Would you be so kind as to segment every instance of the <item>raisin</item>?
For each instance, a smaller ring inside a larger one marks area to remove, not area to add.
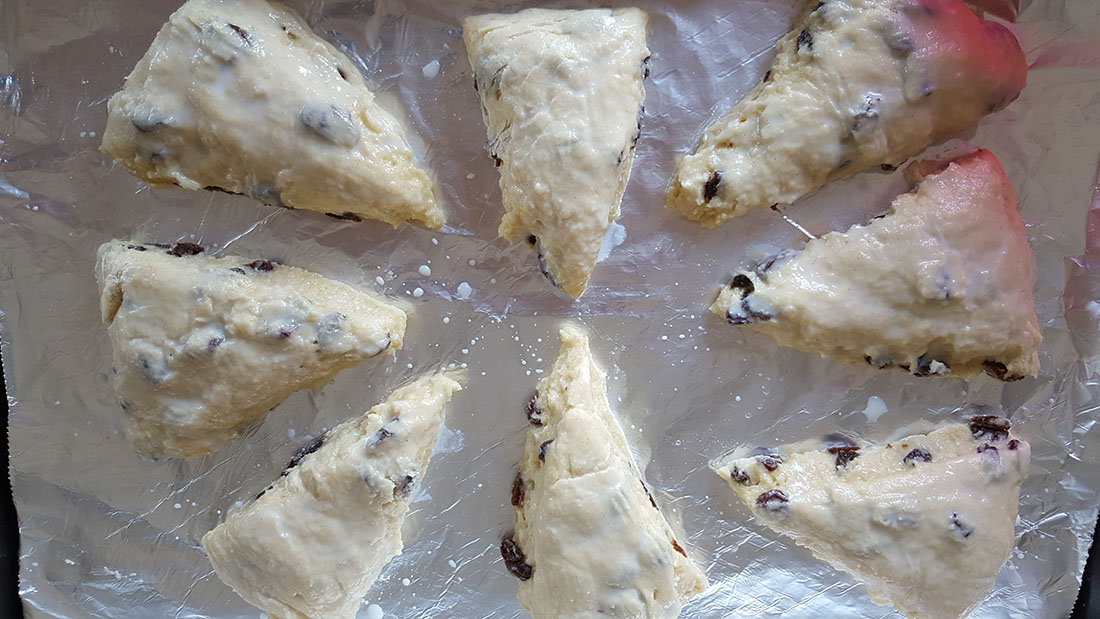
[[[225,337],[216,337],[210,339],[207,344],[207,348],[212,350],[222,345],[225,341]]]
[[[334,145],[347,148],[351,148],[357,145],[361,138],[361,133],[347,108],[331,103],[308,102],[300,108],[298,116],[299,122],[318,136]]]
[[[1005,382],[1014,382],[1025,378],[1019,375],[1009,375],[1006,364],[992,360],[987,360],[983,362],[983,369],[986,374]]]
[[[175,244],[167,253],[172,256],[179,257],[197,255],[203,253],[204,251],[203,247],[197,244],[188,242],[181,242]]]
[[[271,261],[267,260],[255,260],[243,266],[247,267],[257,271],[264,272],[269,272],[274,269],[274,265]]]
[[[994,415],[978,415],[970,418],[969,425],[972,435],[975,439],[988,437],[988,440],[997,441],[1007,437],[1012,424],[1008,419]]]
[[[997,447],[988,443],[985,443],[977,448],[977,453],[982,454],[988,452],[994,456],[999,456],[999,451]]]
[[[538,458],[540,462],[545,462],[546,453],[547,449],[552,442],[553,444],[553,439],[550,439],[541,443],[538,449]]]
[[[532,234],[529,234],[526,239],[528,244],[532,245],[533,246],[537,244],[538,240],[536,236]]]
[[[348,81],[348,76],[344,69],[341,67],[337,67],[337,71],[342,80]]]
[[[657,504],[654,498],[643,480],[639,479],[639,481],[649,500],[651,504],[655,509],[659,509]]]
[[[382,426],[375,434],[371,442],[371,446],[375,446],[385,440],[394,436],[394,432]]]
[[[490,153],[490,155],[494,162],[494,166],[497,167],[501,167],[503,163],[503,161],[498,155],[494,153]]]
[[[339,220],[343,220],[357,222],[363,222],[362,217],[356,214],[351,212],[337,213],[332,213],[330,212],[325,214],[330,217]]]
[[[740,273],[734,276],[730,284],[730,289],[739,289],[741,292],[741,299],[743,299],[754,292],[755,286],[749,277],[742,273]]]
[[[682,548],[674,538],[671,538],[671,543],[674,550],[679,553],[685,557],[687,557],[687,555],[683,548]]]
[[[770,81],[772,72],[770,71],[772,70],[767,70],[763,77],[762,81],[766,83]]]
[[[543,419],[544,415],[538,404],[538,395],[536,391],[528,401],[526,407],[526,415],[529,422],[533,425],[540,426],[544,424]]]
[[[243,275],[245,274],[245,271],[241,268],[237,267],[234,267],[230,268],[230,271]]]
[[[545,251],[540,247],[538,251],[537,259],[539,268],[543,276],[549,281],[552,286],[557,286],[556,278],[549,271],[545,258]]]
[[[204,186],[203,189],[208,191],[212,191],[236,196],[244,195],[243,193],[228,190],[224,188],[216,186]]]
[[[949,518],[949,523],[951,526],[954,535],[961,540],[969,537],[974,531],[973,527],[963,522],[957,512],[953,512]]]
[[[252,46],[254,42],[250,34],[243,28],[235,24],[227,23],[228,27],[234,31],[244,42],[250,46]]]
[[[403,496],[410,494],[415,485],[415,478],[411,475],[405,475],[399,483],[395,484],[394,493],[395,497],[400,495]]]
[[[800,49],[804,47],[809,50],[813,50],[813,36],[808,28],[801,31],[797,39],[797,45]]]
[[[915,466],[916,462],[932,462],[932,456],[928,450],[917,448],[910,451],[903,459],[903,463],[911,464]]]
[[[846,467],[852,461],[860,455],[860,447],[844,446],[842,447],[831,447],[827,449],[827,452],[835,456],[835,464],[838,469]]]
[[[861,132],[876,122],[879,116],[878,105],[881,98],[875,95],[868,94],[864,96],[864,101],[863,105],[860,109],[853,117],[851,123],[850,130],[853,134]],[[848,160],[840,165],[840,168],[850,164],[852,160]]]
[[[1007,443],[1007,448],[1010,450],[1017,450],[1019,446],[1019,441],[1016,439],[1012,439]]]
[[[523,479],[521,471],[517,471],[512,485],[511,496],[511,505],[518,508],[523,506],[525,498],[525,483]]]
[[[269,485],[268,487],[261,491],[256,495],[254,500],[258,500],[259,499],[267,492],[273,489],[273,485]]]
[[[523,581],[529,580],[532,577],[534,569],[531,565],[527,564],[525,555],[513,538],[514,534],[510,534],[502,540],[500,548],[502,557],[509,572],[514,576]]]
[[[789,513],[789,497],[782,489],[773,489],[760,494],[756,499],[756,505],[771,513]]]
[[[130,250],[139,251],[147,251],[147,248],[141,245],[126,245],[126,248]]]
[[[704,201],[708,202],[712,199],[717,196],[719,187],[723,176],[721,171],[715,170],[704,185],[703,192]]]
[[[731,466],[729,473],[731,480],[739,483],[743,485],[749,485],[751,481],[749,474],[736,466]]]
[[[650,60],[650,56],[646,56],[642,61],[643,75],[643,79],[648,79],[650,75],[650,69],[649,64]]]
[[[289,470],[299,465],[302,459],[308,455],[314,453],[323,446],[325,438],[323,433],[298,449],[284,468],[283,475],[286,475]]]
[[[889,164],[881,164],[880,169],[885,172],[892,172],[896,171],[899,167]]]
[[[775,471],[783,461],[781,456],[777,455],[758,455],[756,458],[757,462],[763,466],[767,471]]]

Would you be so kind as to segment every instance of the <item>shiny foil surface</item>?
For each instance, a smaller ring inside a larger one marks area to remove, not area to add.
[[[343,419],[358,415],[414,376],[450,366],[465,370],[465,390],[455,395],[435,454],[404,528],[406,550],[384,570],[361,610],[371,617],[524,617],[497,546],[512,525],[510,488],[526,433],[525,404],[556,355],[559,323],[576,319],[592,332],[594,353],[610,374],[610,398],[660,504],[712,585],[684,609],[683,617],[887,617],[891,610],[870,603],[864,588],[755,521],[707,463],[742,445],[779,445],[839,430],[876,440],[965,415],[972,404],[1000,406],[1033,449],[1031,472],[1022,489],[1016,548],[975,617],[1065,617],[1074,603],[1100,500],[1100,271],[1100,202],[1096,186],[1100,144],[1100,4],[1091,0],[1022,0],[1013,26],[1031,64],[1027,88],[1014,104],[926,154],[960,148],[960,140],[994,151],[1015,184],[1036,262],[1035,300],[1044,338],[1039,377],[1006,384],[984,376],[966,382],[842,365],[778,346],[764,336],[728,325],[706,308],[735,269],[805,241],[800,231],[766,208],[707,231],[662,207],[664,192],[679,156],[692,149],[706,124],[722,115],[761,78],[797,6],[792,0],[639,2],[650,14],[651,68],[641,135],[622,214],[584,297],[572,303],[545,283],[530,248],[495,238],[503,207],[459,27],[467,13],[515,10],[533,3],[426,0],[301,0],[290,3],[359,65],[385,108],[405,118],[419,160],[434,174],[449,220],[442,230],[337,221],[317,213],[276,209],[241,196],[147,187],[99,152],[107,103],[178,3],[174,0],[2,0],[0,8],[0,321],[10,412],[11,477],[21,531],[21,591],[29,616],[140,618],[255,617],[259,614],[218,580],[197,541],[232,509],[266,487],[302,444]],[[309,269],[399,300],[410,315],[405,347],[394,356],[344,371],[328,386],[295,394],[225,449],[198,459],[145,460],[135,455],[122,432],[123,417],[109,383],[110,345],[99,315],[93,268],[96,247],[113,238],[202,244],[213,251],[266,258]],[[907,188],[900,174],[875,171],[831,184],[783,213],[815,235],[866,221]],[[986,0],[986,10],[1012,16],[1011,3]]]

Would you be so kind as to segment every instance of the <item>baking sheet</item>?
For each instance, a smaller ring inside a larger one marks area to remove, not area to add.
[[[996,152],[1016,185],[1037,265],[1036,302],[1044,337],[1040,377],[1006,385],[983,376],[968,383],[843,366],[784,348],[705,312],[707,304],[733,269],[804,238],[768,209],[706,231],[663,208],[663,193],[679,155],[693,147],[704,126],[730,108],[760,78],[797,5],[790,0],[638,2],[650,11],[652,56],[641,138],[618,230],[584,297],[572,304],[545,285],[529,249],[496,239],[501,199],[459,30],[466,13],[517,9],[534,3],[369,0],[293,1],[321,34],[347,51],[373,83],[385,107],[407,118],[421,160],[436,173],[449,224],[441,231],[339,222],[315,213],[271,209],[241,196],[147,188],[97,151],[105,123],[106,103],[178,2],[171,0],[3,0],[0,13],[0,310],[10,414],[11,475],[21,530],[21,592],[29,617],[254,617],[258,615],[215,577],[197,541],[235,505],[264,488],[301,444],[327,427],[365,410],[412,376],[453,364],[467,369],[467,387],[451,404],[443,436],[405,527],[406,551],[386,568],[364,605],[363,617],[524,617],[498,551],[499,537],[511,528],[510,486],[526,428],[523,406],[557,352],[556,326],[573,315],[591,330],[596,354],[610,373],[611,398],[665,513],[687,533],[679,537],[712,581],[709,589],[684,608],[684,617],[885,617],[892,612],[869,602],[864,589],[754,521],[706,464],[740,444],[775,445],[838,429],[886,440],[902,425],[949,419],[973,403],[1001,405],[1033,448],[1032,472],[1022,491],[1016,550],[976,617],[1064,617],[1074,602],[1100,500],[1100,383],[1100,274],[1100,200],[1095,193],[1100,147],[1100,5],[1090,0],[1023,0],[1014,27],[1032,66],[1022,98],[959,138]],[[114,237],[163,242],[193,241],[227,252],[279,260],[402,299],[412,311],[405,348],[392,357],[345,371],[325,388],[296,393],[226,450],[195,460],[147,461],[134,455],[121,431],[122,418],[108,383],[109,343],[99,317],[92,267],[96,246]],[[786,212],[814,234],[864,221],[905,188],[899,174],[868,173],[831,185]]]

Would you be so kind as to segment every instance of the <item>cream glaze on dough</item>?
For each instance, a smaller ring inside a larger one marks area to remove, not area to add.
[[[357,68],[347,57],[312,32],[303,19],[284,6],[262,0],[189,0],[171,16],[117,94],[108,101],[108,121],[101,148],[138,177],[154,185],[175,184],[188,189],[210,188],[248,195],[268,204],[321,211],[346,219],[375,218],[394,225],[410,220],[438,229],[445,216],[434,200],[431,180],[417,168],[399,121],[376,104]]]
[[[566,10],[527,9],[510,15],[492,14],[467,18],[464,23],[464,39],[480,97],[488,135],[488,149],[500,169],[500,184],[505,212],[498,233],[509,241],[525,241],[538,249],[540,267],[553,284],[575,299],[584,292],[609,224],[618,217],[640,127],[641,106],[645,95],[643,83],[649,51],[646,44],[647,15],[637,8],[618,9]]]
[[[324,385],[342,370],[401,346],[407,321],[404,312],[347,285],[299,268],[234,256],[207,257],[200,246],[183,242],[172,247],[112,241],[99,248],[96,268],[103,322],[107,323],[113,350],[112,382],[127,419],[127,435],[137,451],[145,455],[193,457],[218,449],[296,390]]]
[[[848,363],[869,364],[878,368],[899,368],[919,376],[942,375],[969,377],[983,371],[1008,382],[1038,373],[1038,349],[1041,339],[1034,307],[1032,257],[1012,187],[998,160],[988,151],[982,150],[945,162],[925,161],[912,164],[906,172],[911,181],[921,180],[914,191],[897,197],[886,215],[844,232],[832,232],[808,242],[803,250],[791,256],[781,255],[754,270],[739,272],[721,293],[711,309],[734,324],[745,324],[774,338],[780,344]]]
[[[386,400],[358,418],[344,422],[298,452],[282,476],[250,504],[231,513],[225,521],[203,537],[202,543],[220,579],[253,605],[281,619],[352,619],[359,609],[362,600],[385,565],[402,551],[401,527],[409,508],[411,494],[423,477],[439,434],[445,405],[460,385],[444,375],[427,376],[393,392]]]
[[[627,445],[626,439],[607,402],[605,375],[591,356],[587,335],[569,324],[561,329],[562,347],[551,374],[539,382],[537,397],[528,405],[529,429],[524,456],[512,489],[512,502],[516,509],[514,534],[502,541],[502,554],[509,571],[519,579],[519,602],[536,618],[642,618],[676,617],[683,603],[706,588],[706,577],[690,560],[653,499]]]
[[[807,0],[806,8],[788,34],[777,42],[777,55],[764,80],[720,120],[707,128],[695,152],[682,160],[667,197],[667,206],[710,228],[753,209],[792,202],[827,183],[879,165],[898,165],[933,143],[975,124],[979,119],[1010,104],[1024,87],[1027,68],[1025,56],[1012,33],[1000,24],[979,19],[959,0]]]
[[[1012,552],[1020,486],[1029,471],[1030,444],[1011,435],[1008,419],[992,416],[976,416],[967,424],[950,424],[925,435],[909,436],[881,446],[860,445],[842,435],[831,435],[822,442],[806,443],[719,462],[714,466],[758,521],[809,549],[819,559],[865,583],[872,600],[879,604],[890,604],[907,616],[931,619],[955,619],[971,612],[991,591],[996,574]]]

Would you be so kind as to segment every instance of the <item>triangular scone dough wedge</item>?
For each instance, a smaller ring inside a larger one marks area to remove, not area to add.
[[[321,211],[345,219],[372,218],[394,225],[413,220],[435,229],[445,221],[442,209],[436,204],[430,179],[417,167],[399,121],[376,104],[357,68],[346,56],[312,32],[304,20],[288,8],[265,0],[189,0],[171,16],[119,91],[108,101],[108,121],[101,148],[138,177],[154,185],[175,184],[188,189],[208,188],[246,194],[268,204]]]
[[[505,212],[498,233],[512,242],[523,240],[538,248],[540,268],[552,283],[573,298],[581,296],[594,267],[606,228],[616,219],[630,171],[639,128],[641,107],[645,94],[643,84],[649,52],[646,42],[647,15],[638,8],[565,10],[529,9],[513,14],[488,14],[465,19],[464,39],[480,96],[488,135],[488,149],[500,169],[500,184]]]
[[[340,371],[401,346],[407,324],[404,312],[350,286],[299,268],[233,256],[217,258],[203,255],[201,246],[183,242],[171,247],[110,241],[99,248],[96,269],[102,315],[113,346],[112,380],[121,406],[128,416],[127,434],[138,452],[152,456],[196,456],[218,449],[296,390],[324,385]]]
[[[535,618],[582,617],[653,618],[677,616],[683,603],[707,587],[705,575],[689,558],[654,501],[631,454],[623,432],[612,413],[606,395],[606,377],[591,357],[586,334],[569,324],[561,329],[562,347],[551,373],[539,383],[537,395],[528,406],[529,430],[523,460],[512,489],[512,502],[516,509],[514,533],[502,542],[501,551],[509,571],[519,579],[519,601]]]
[[[908,616],[929,619],[954,619],[966,615],[990,593],[997,572],[1012,552],[1020,486],[1029,469],[1030,448],[1028,443],[1010,435],[1008,419],[979,415],[966,424],[950,424],[928,434],[909,436],[882,446],[862,446],[842,435],[830,435],[822,443],[802,444],[754,456],[727,459],[714,466],[759,521],[790,538],[833,567],[849,573],[865,584],[873,602],[891,605]]]
[[[1001,24],[980,19],[958,0],[807,0],[806,7],[790,32],[778,41],[776,59],[760,84],[720,120],[707,128],[694,154],[682,160],[667,197],[667,207],[709,227],[756,208],[792,202],[827,183],[879,165],[898,165],[934,142],[961,131],[1012,102],[1024,87],[1027,68],[1025,56],[1013,34]]]
[[[810,240],[801,252],[771,259],[755,270],[738,273],[711,308],[734,324],[745,324],[774,338],[779,344],[849,363],[866,363],[879,368],[899,368],[919,376],[948,375],[967,378],[983,371],[1004,381],[1035,375],[1039,368],[1037,349],[1041,340],[1034,307],[1032,258],[1012,187],[999,162],[989,151],[981,150],[947,162],[921,161],[907,168],[907,177],[914,181],[926,174],[913,192],[897,196],[888,213],[866,224]]]
[[[402,549],[401,526],[408,511],[412,491],[422,479],[438,437],[446,403],[460,384],[448,377],[437,375],[420,379],[396,391],[361,417],[342,423],[298,452],[282,475],[253,502],[231,513],[226,520],[204,536],[201,541],[219,578],[251,604],[281,619],[349,619],[357,615],[361,602],[380,572]]]

